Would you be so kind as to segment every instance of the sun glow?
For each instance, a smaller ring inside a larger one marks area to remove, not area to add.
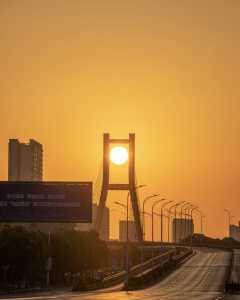
[[[127,162],[128,158],[128,151],[125,147],[119,146],[112,148],[111,152],[110,153],[110,159],[113,163],[117,165],[121,165]]]

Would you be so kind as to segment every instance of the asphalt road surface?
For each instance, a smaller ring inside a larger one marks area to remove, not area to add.
[[[229,264],[230,258],[229,253],[218,250],[199,250],[196,255],[189,260],[182,266],[160,282],[149,288],[143,290],[130,292],[120,291],[120,287],[93,292],[82,293],[60,292],[54,292],[47,294],[30,295],[17,298],[19,300],[31,299],[38,300],[51,300],[55,299],[64,300],[176,300],[191,300],[200,299],[204,300],[213,299],[222,299],[223,297],[222,293],[224,285],[224,281]]]

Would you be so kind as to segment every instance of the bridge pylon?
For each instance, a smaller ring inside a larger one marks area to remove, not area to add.
[[[135,168],[135,134],[130,133],[128,139],[111,139],[109,133],[104,133],[103,138],[103,175],[101,191],[100,197],[95,224],[95,231],[100,232],[102,223],[103,213],[105,207],[109,189],[110,190],[125,190],[129,192],[130,199],[132,206],[133,214],[136,228],[136,232],[138,241],[143,241],[143,235],[140,216],[140,210],[138,204],[138,197],[136,189]],[[110,144],[127,144],[129,149],[128,170],[128,183],[110,183],[109,179],[110,159]]]

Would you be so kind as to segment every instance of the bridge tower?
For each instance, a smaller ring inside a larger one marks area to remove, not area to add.
[[[101,191],[96,220],[95,221],[95,228],[97,232],[101,232],[100,231],[103,215],[103,211],[106,204],[107,196],[109,190],[125,190],[129,192],[130,199],[132,206],[133,214],[135,222],[137,237],[138,241],[142,241],[143,237],[140,215],[140,212],[138,204],[138,198],[136,190],[135,171],[135,134],[129,134],[129,139],[111,139],[109,133],[104,133],[103,138],[103,175]],[[128,171],[128,184],[119,183],[111,184],[109,181],[109,166],[110,162],[109,158],[110,154],[110,144],[127,144],[129,148]]]

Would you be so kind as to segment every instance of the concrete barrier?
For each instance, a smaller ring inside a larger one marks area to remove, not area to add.
[[[124,280],[126,276],[126,271],[122,271],[115,274],[106,277],[100,280],[97,280],[93,282],[81,281],[77,281],[75,282],[72,290],[74,291],[87,290],[92,290],[111,287],[124,282]],[[161,264],[166,261],[169,261],[171,257],[175,255],[179,252],[177,248],[168,248],[165,250],[163,249],[162,253],[144,262],[134,266],[130,268],[130,278],[136,275],[152,268],[152,266],[156,266]]]
[[[240,249],[233,249],[231,262],[229,275],[225,285],[225,288],[226,292],[231,293],[239,293],[240,291]]]
[[[182,248],[181,251],[178,251],[173,255],[167,257],[166,255],[165,259],[160,262],[155,264],[148,269],[143,272],[136,275],[130,277],[128,287],[125,286],[125,289],[133,290],[138,289],[144,288],[154,283],[174,270],[184,261],[191,255],[193,254],[193,252],[191,248]]]

